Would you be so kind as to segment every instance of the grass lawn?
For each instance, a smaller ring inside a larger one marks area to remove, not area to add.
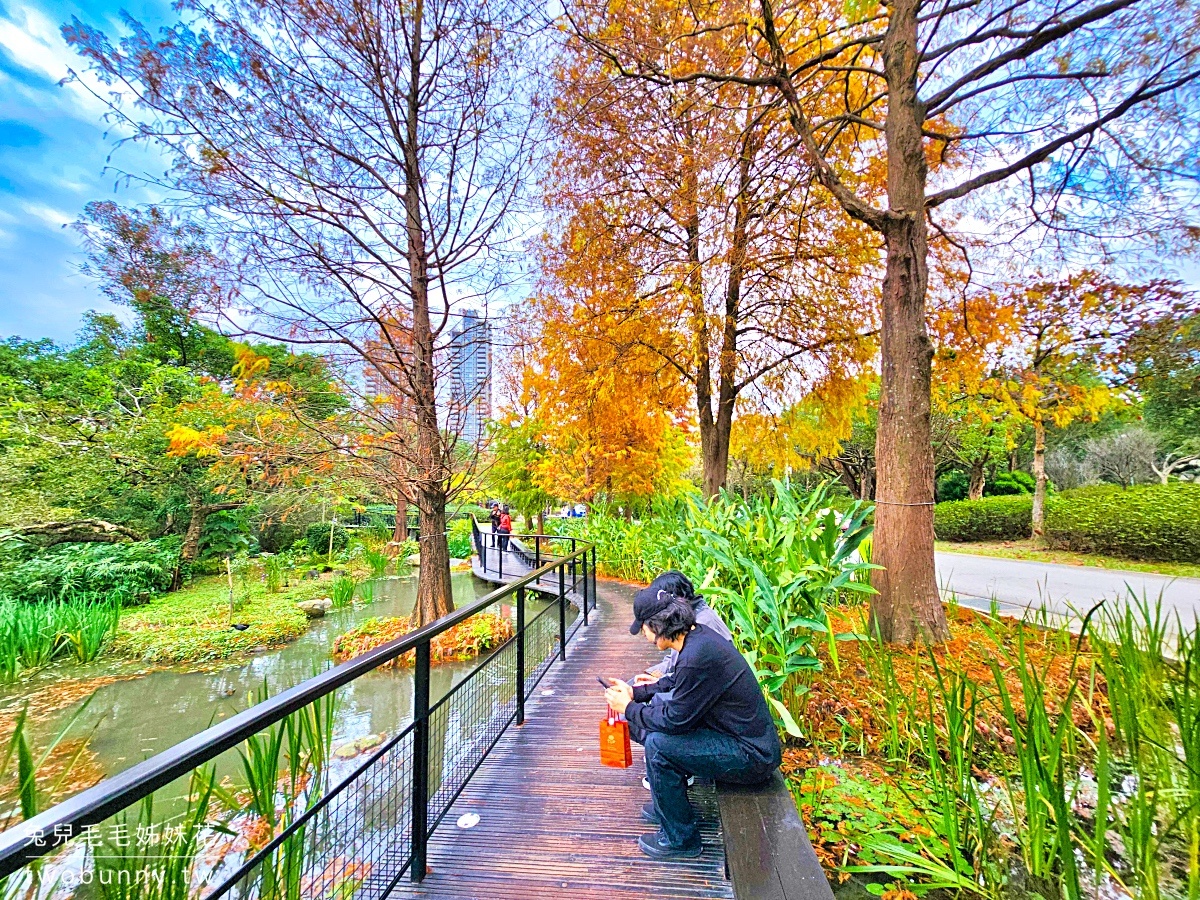
[[[1174,577],[1200,577],[1200,564],[1188,563],[1135,561],[1116,557],[1080,553],[1069,551],[1034,548],[1032,540],[1015,541],[995,541],[962,543],[938,541],[935,545],[938,551],[974,554],[1022,560],[1161,574]]]
[[[300,601],[328,596],[331,580],[328,575],[316,580],[302,580],[277,593],[268,593],[264,584],[255,579],[245,590],[238,585],[236,595],[245,597],[234,614],[233,621],[250,625],[244,632],[231,629],[228,584],[223,576],[204,577],[178,591],[156,598],[144,606],[123,611],[115,647],[117,653],[151,662],[190,662],[221,659],[259,647],[278,645],[296,638],[306,627],[308,618],[294,605]]]

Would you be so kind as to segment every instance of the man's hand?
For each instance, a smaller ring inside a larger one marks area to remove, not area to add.
[[[633,700],[633,691],[630,685],[618,679],[614,679],[614,683],[605,692],[606,701],[611,708],[619,714],[623,714],[628,706]]]
[[[641,686],[655,683],[659,678],[660,676],[649,673],[642,673],[635,676],[633,680],[633,686]]]

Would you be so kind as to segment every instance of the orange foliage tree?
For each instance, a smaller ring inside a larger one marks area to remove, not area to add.
[[[1068,5],[1031,0],[1001,6],[984,0],[908,0],[833,2],[677,3],[664,16],[670,26],[646,31],[639,42],[625,40],[621,24],[629,5],[608,0],[572,0],[566,13],[576,34],[613,69],[669,89],[703,85],[715,93],[737,85],[747,94],[739,109],[760,102],[761,90],[785,102],[798,153],[844,213],[877,233],[886,259],[880,293],[881,396],[877,442],[879,489],[874,551],[881,567],[873,572],[872,627],[888,642],[944,641],[949,631],[936,580],[933,549],[932,344],[927,326],[930,234],[941,228],[933,213],[986,193],[1010,201],[994,226],[1012,233],[1024,227],[1057,231],[1066,243],[1084,234],[1111,247],[1128,240],[1165,248],[1177,237],[1194,244],[1187,190],[1178,190],[1173,180],[1195,178],[1195,159],[1181,150],[1199,123],[1200,38],[1191,15],[1176,15],[1147,0],[1090,0]],[[757,66],[689,52],[722,38],[743,44]],[[864,189],[857,176],[883,170],[887,195]],[[849,166],[841,154],[844,139],[857,145]],[[940,172],[930,163],[944,160],[953,166]],[[1021,199],[1000,193],[1006,183]]]
[[[643,345],[638,324],[599,314],[595,308],[545,296],[530,303],[532,340],[526,337],[526,364],[520,376],[526,421],[540,423],[539,441],[545,449],[536,465],[534,480],[550,496],[592,502],[600,498],[621,504],[626,510],[657,495],[677,493],[691,456],[682,432],[687,424],[687,393],[676,371]]]
[[[1123,283],[1095,271],[1088,270],[1057,280],[1039,278],[1031,284],[1009,284],[1000,296],[982,305],[994,307],[1011,321],[1007,340],[1000,340],[995,351],[995,369],[982,375],[975,392],[1000,404],[1005,411],[1031,423],[1034,429],[1033,473],[1036,483],[1033,506],[1033,532],[1035,540],[1042,538],[1046,487],[1045,454],[1047,424],[1063,427],[1078,419],[1093,420],[1108,406],[1120,398],[1126,382],[1124,369],[1131,339],[1146,326],[1165,317],[1182,317],[1193,300],[1177,283],[1158,279],[1139,285]]]
[[[172,413],[174,421],[166,430],[169,457],[195,460],[205,468],[203,481],[181,480],[189,496],[189,518],[181,551],[181,562],[188,563],[196,558],[205,520],[214,512],[239,508],[257,494],[270,491],[275,495],[281,488],[300,489],[322,483],[332,476],[338,457],[325,438],[304,423],[303,402],[290,382],[270,378],[270,359],[247,345],[234,344],[233,384],[228,391],[215,381],[207,378],[199,398],[180,404]]]
[[[568,39],[559,63],[557,105],[553,121],[561,147],[548,178],[546,196],[556,216],[554,238],[543,255],[550,291],[577,302],[580,324],[608,323],[642,347],[688,387],[699,433],[705,496],[714,495],[726,482],[734,415],[765,415],[787,398],[824,390],[827,401],[848,396],[830,384],[852,381],[873,353],[874,297],[866,277],[877,254],[875,245],[826,198],[810,190],[811,172],[795,151],[780,102],[763,89],[746,96],[735,85],[709,92],[690,85],[662,86],[622,75],[576,39]],[[610,21],[609,38],[632,47],[685,28],[669,3],[658,1],[626,8]],[[681,53],[696,64],[718,58],[723,66],[761,68],[742,43],[715,33],[663,51],[663,55]]]

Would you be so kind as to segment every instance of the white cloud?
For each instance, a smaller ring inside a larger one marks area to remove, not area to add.
[[[74,57],[64,43],[54,22],[40,10],[27,5],[15,5],[9,9],[11,18],[0,19],[0,46],[14,62],[26,69],[43,74],[57,81],[67,76],[69,67]]]
[[[21,209],[29,216],[36,218],[52,228],[59,228],[74,221],[74,216],[44,204],[29,202],[21,203]]]

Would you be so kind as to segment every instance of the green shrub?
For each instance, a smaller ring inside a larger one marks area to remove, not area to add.
[[[303,536],[301,527],[290,522],[271,521],[261,524],[256,535],[259,547],[263,551],[275,554],[286,551],[298,540]]]
[[[473,553],[472,540],[472,524],[470,519],[459,518],[451,521],[448,530],[448,543],[449,557],[457,559],[470,559]]]
[[[984,496],[1013,496],[1033,493],[1035,485],[1034,479],[1027,473],[1020,471],[998,473],[995,478],[985,484],[984,491]]]
[[[953,470],[945,473],[937,479],[936,492],[937,499],[941,502],[967,499],[969,488],[969,478],[965,473],[959,470]]]
[[[72,600],[106,603],[111,600],[127,606],[142,602],[169,588],[179,559],[180,541],[179,537],[166,537],[157,540],[117,544],[90,543],[58,545],[8,568],[0,576],[0,596],[24,602],[54,602]]]
[[[976,501],[965,500],[940,503],[935,506],[934,519],[935,536],[940,540],[960,542],[991,540],[1017,540],[1031,537],[1032,497],[1026,494],[1014,496],[987,497]]]
[[[1140,485],[1124,489],[1114,485],[1098,485],[1075,489],[1047,499],[1045,530],[1046,540],[1055,548],[1112,555],[1141,560],[1176,562],[1200,562],[1200,484],[1172,483],[1167,485]]]
[[[346,529],[341,526],[325,522],[317,522],[308,526],[305,532],[305,538],[309,548],[313,554],[320,555],[328,554],[330,547],[330,531],[332,527],[332,548],[335,553],[346,549],[349,543],[349,537]]]

